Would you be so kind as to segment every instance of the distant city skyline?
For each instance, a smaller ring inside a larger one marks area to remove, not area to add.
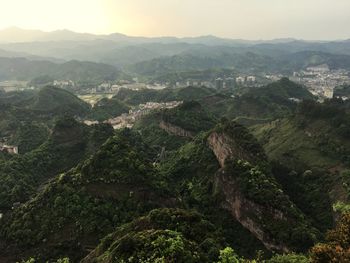
[[[234,39],[261,40],[284,38],[292,38],[310,40],[337,40],[350,38],[350,0],[344,0],[207,0],[49,0],[0,0],[1,12],[0,29],[11,27],[19,27],[25,29],[36,29],[44,31],[51,31],[63,29],[84,33],[101,34],[120,33],[133,36],[157,37],[164,36],[187,37],[209,35]]]

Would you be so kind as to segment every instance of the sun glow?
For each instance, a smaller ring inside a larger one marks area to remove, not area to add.
[[[252,39],[267,39],[283,37],[292,37],[308,39],[323,39],[350,38],[350,29],[342,25],[350,23],[350,1],[346,0],[263,0],[134,0],[0,0],[0,28],[15,26],[27,29],[38,29],[49,31],[60,29],[68,29],[79,32],[102,33],[109,33],[118,32],[130,35],[157,36],[171,35],[178,36],[194,36],[212,34],[224,37]]]

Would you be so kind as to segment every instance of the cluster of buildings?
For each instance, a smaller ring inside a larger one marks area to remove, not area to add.
[[[109,83],[102,83],[99,85],[95,87],[90,88],[89,93],[95,94],[102,93],[115,93],[119,91],[122,88],[134,90],[149,89],[158,89],[156,90],[164,89],[166,86],[157,83],[153,84],[137,83],[139,82],[133,83],[125,81],[122,83],[115,84]]]
[[[0,152],[4,152],[10,154],[18,154],[18,146],[14,146],[8,145],[1,143],[0,144]]]
[[[299,72],[294,72],[292,77],[290,79],[301,84],[305,85],[309,89],[311,93],[321,98],[333,98],[334,92],[334,88],[338,86],[345,85],[350,85],[350,73],[343,69],[335,70],[331,70],[327,64],[323,64],[317,66],[309,67]]]
[[[12,81],[4,81],[0,82],[0,91],[7,92],[18,91],[26,89],[27,83],[26,81],[16,81],[10,80]]]
[[[141,117],[146,115],[150,113],[150,112],[154,110],[165,109],[169,109],[174,108],[182,104],[182,101],[173,101],[169,102],[165,102],[161,103],[153,102],[148,102],[145,104],[141,104],[137,107],[135,109],[131,109],[128,113],[123,114],[115,118],[110,119],[104,122],[111,124],[115,130],[116,129],[129,128],[133,127],[133,126],[137,120],[141,119]]]
[[[239,76],[235,78],[231,77],[228,77],[224,79],[222,78],[217,78],[215,81],[215,88],[219,90],[222,89],[233,89],[236,85],[241,86],[251,86],[256,84],[256,77],[254,76]]]
[[[141,119],[141,117],[146,115],[150,113],[151,111],[163,109],[169,109],[174,108],[178,106],[184,102],[180,101],[172,101],[170,102],[164,102],[160,103],[154,102],[148,102],[144,104],[139,105],[133,109],[129,110],[129,113],[125,113],[121,115],[111,119],[104,121],[104,123],[108,123],[112,125],[114,129],[131,128],[132,128],[136,121],[140,119]],[[97,121],[89,120],[85,120],[84,123],[88,125],[92,125],[100,123]]]
[[[54,80],[53,82],[53,86],[60,87],[60,88],[64,88],[75,87],[76,85],[74,81],[70,80]]]

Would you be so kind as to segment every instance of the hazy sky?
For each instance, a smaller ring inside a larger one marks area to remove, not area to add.
[[[47,31],[64,28],[80,32],[103,33],[121,32],[130,35],[157,36],[193,36],[213,34],[223,37],[251,39],[266,39],[292,37],[307,39],[345,39],[350,38],[350,0],[0,0],[0,28],[16,26],[28,29],[39,29]]]

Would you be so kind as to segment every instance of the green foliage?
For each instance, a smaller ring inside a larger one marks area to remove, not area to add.
[[[188,131],[196,133],[203,131],[206,131],[212,128],[215,124],[215,118],[205,111],[201,104],[195,101],[188,101],[177,107],[173,109],[167,110],[161,112],[161,116],[162,120],[166,122],[182,128]]]
[[[263,262],[270,263],[309,263],[311,262],[309,258],[308,257],[304,255],[291,253],[292,254],[279,255],[275,255],[270,259]]]
[[[339,201],[334,204],[333,205],[333,210],[336,212],[345,213],[349,213],[350,211],[350,204],[347,204]]]
[[[166,151],[170,151],[175,150],[189,141],[189,138],[181,137],[168,133],[159,127],[161,119],[161,113],[155,112],[142,117],[141,120],[137,121],[133,128],[133,130],[137,131],[141,134],[144,141],[149,145],[155,148],[160,153],[161,147],[165,147]]]
[[[220,249],[219,261],[216,263],[238,263],[243,262],[243,259],[240,258],[231,247],[226,247],[225,249],[221,250]]]
[[[30,196],[36,192],[36,188],[41,184],[61,172],[63,172],[75,166],[83,159],[93,152],[113,133],[113,129],[109,126],[101,125],[103,126],[88,127],[75,121],[74,119],[68,118],[63,118],[58,120],[49,139],[46,142],[36,149],[23,155],[17,156],[6,162],[0,166],[0,206],[7,209],[11,208],[13,203],[26,201]]]
[[[78,244],[79,240],[85,244],[97,244],[98,240],[113,230],[113,228],[127,222],[134,218],[158,206],[168,199],[162,197],[156,186],[152,186],[155,178],[153,169],[148,159],[147,149],[138,138],[129,131],[125,129],[107,141],[96,154],[70,171],[60,175],[49,183],[34,199],[15,210],[7,220],[2,222],[1,233],[8,240],[13,242],[21,249],[38,246],[44,244],[40,251],[40,260],[46,260],[54,256],[71,255],[72,259],[82,257],[85,248]],[[45,245],[48,241],[53,242],[54,246]],[[82,241],[87,239],[87,243]]]
[[[71,93],[65,90],[58,88],[48,86],[43,88],[39,91],[34,103],[32,109],[40,112],[44,112],[44,114],[54,114],[56,115],[61,114],[65,114],[81,116],[85,116],[90,110],[90,105],[89,105],[78,98]]]
[[[44,125],[36,122],[26,123],[26,122],[21,124],[14,135],[10,140],[10,144],[17,145],[19,149],[19,154],[24,154],[29,152],[35,149],[45,142],[48,138],[49,137],[49,133],[48,128]]]
[[[206,140],[207,134],[201,134],[193,141],[183,146],[171,155],[163,162],[159,168],[161,177],[166,183],[171,191],[175,193],[178,198],[182,201],[184,207],[194,208],[202,213],[221,230],[229,245],[233,246],[242,255],[250,257],[255,250],[264,249],[260,242],[248,231],[241,226],[238,222],[232,219],[232,215],[229,212],[218,205],[224,200],[221,192],[219,192],[215,185],[215,175],[220,167],[212,151],[207,146]]]
[[[102,121],[106,120],[110,118],[116,117],[122,114],[122,113],[126,113],[129,112],[129,107],[122,102],[115,98],[110,99],[104,98],[97,102],[92,109],[90,114],[89,117],[90,118],[94,120]]]
[[[38,83],[38,77],[43,76],[50,78],[61,80],[72,80],[76,82],[98,82],[118,79],[123,78],[125,74],[118,70],[114,67],[109,65],[98,63],[78,61],[70,61],[58,64],[47,61],[35,61],[22,58],[2,58],[0,60],[0,65],[1,79],[8,80],[33,80]]]
[[[116,231],[105,238],[93,253],[88,256],[87,262],[98,262],[103,259],[106,262],[122,262],[123,259],[126,262],[212,262],[217,257],[223,241],[219,233],[215,230],[215,226],[208,221],[204,220],[203,216],[193,211],[189,211],[178,209],[159,209],[151,211],[147,216],[135,220],[128,224],[119,227]]]
[[[293,82],[286,78],[282,78],[282,79],[266,86],[251,89],[245,93],[233,99],[231,105],[228,107],[226,115],[231,118],[244,117],[248,117],[256,119],[274,119],[287,116],[294,112],[297,107],[297,104],[289,99],[292,98],[302,100],[309,99],[313,99],[313,95],[305,88]]]
[[[185,102],[181,105],[173,109],[162,110],[158,112],[154,112],[149,115],[145,116],[139,121],[136,124],[133,129],[137,130],[142,136],[145,142],[152,146],[159,148],[161,147],[165,147],[167,151],[175,150],[190,140],[190,138],[182,137],[175,134],[171,134],[158,127],[162,121],[169,125],[173,125],[186,131],[193,135],[195,135],[202,131],[206,131],[213,127],[215,123],[215,118],[205,111],[199,103],[194,101],[188,101],[190,102]]]
[[[249,162],[241,160],[227,162],[225,166],[225,174],[232,176],[239,186],[240,190],[245,197],[264,207],[259,216],[254,215],[254,211],[250,216],[259,223],[264,226],[265,230],[281,242],[290,246],[299,251],[302,251],[311,246],[316,241],[320,234],[316,229],[311,227],[299,209],[292,203],[271,174],[266,169],[251,165]],[[279,217],[274,216],[279,210],[283,216]]]

